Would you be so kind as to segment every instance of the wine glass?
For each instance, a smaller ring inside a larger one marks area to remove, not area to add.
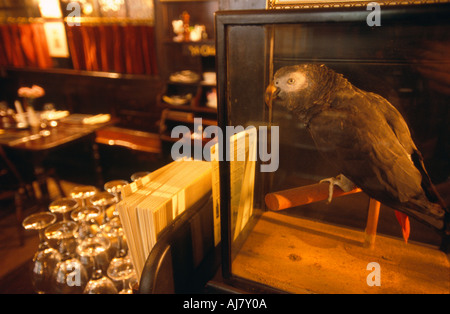
[[[118,203],[122,200],[121,194],[121,190],[123,186],[124,186],[130,183],[129,182],[125,180],[113,180],[105,183],[104,188],[106,191],[115,196],[115,202]],[[113,216],[118,216],[119,214],[116,208],[115,207],[113,214]]]
[[[93,206],[86,206],[88,207],[78,209],[72,212],[71,216],[73,220],[79,222],[79,228],[77,233],[77,237],[80,241],[80,242],[88,238],[92,238],[94,237],[102,239],[104,243],[108,243],[107,248],[107,261],[109,262],[115,255],[116,247],[112,245],[109,237],[103,232],[103,228],[99,226],[97,221],[101,214],[101,210],[97,207]],[[84,261],[81,262],[85,265]]]
[[[115,248],[115,255],[124,253],[124,255],[128,254],[128,246],[125,234],[119,217],[114,217],[111,221],[106,224],[103,229],[103,233],[108,237]]]
[[[111,258],[109,258],[108,251],[111,245],[108,239],[104,237],[91,237],[83,240],[77,247],[77,253],[81,262],[84,266],[88,274],[88,278],[92,278],[97,268],[100,268],[105,273],[110,263]]]
[[[125,180],[113,180],[105,183],[104,188],[106,191],[115,196],[116,200],[116,202],[120,202],[121,200],[121,191],[122,187],[129,184],[129,182]]]
[[[113,204],[115,203],[115,197],[111,193],[104,191],[96,194],[89,199],[92,205],[100,208],[102,213],[103,218],[102,221],[101,225],[103,225],[109,221],[109,218],[107,212],[107,208]]]
[[[107,273],[110,278],[116,281],[122,281],[122,288],[119,292],[119,294],[131,294],[133,293],[129,283],[134,277],[137,277],[135,270],[130,257],[128,255],[124,256],[120,256],[113,258],[108,268]]]
[[[132,174],[130,178],[133,182],[151,173],[147,171],[139,171],[141,172],[136,172]]]
[[[88,199],[93,196],[98,192],[98,189],[94,186],[77,186],[72,189],[71,193],[71,197],[79,201],[81,207],[86,207],[87,205],[87,199]]]
[[[88,281],[88,276],[85,268],[76,255],[77,239],[76,241],[75,234],[78,228],[77,222],[69,221],[61,221],[50,226],[45,229],[45,234],[49,241],[51,243],[58,248],[61,255],[61,261],[56,266],[52,278],[52,292],[60,294],[73,294],[82,293]]]
[[[56,215],[49,212],[42,212],[31,215],[24,219],[22,224],[25,229],[30,230],[37,230],[39,233],[39,238],[40,240],[37,251],[32,259],[31,272],[31,280],[35,291],[40,294],[51,292],[52,273],[57,264],[61,260],[61,256],[58,251],[50,247],[45,236],[45,228],[56,222]]]
[[[131,279],[132,275],[136,275],[133,267],[131,259],[127,255],[128,249],[124,240],[124,233],[119,217],[114,217],[104,226],[103,231],[114,244],[115,242],[116,250],[116,255],[111,261],[107,271],[108,276],[116,282],[121,282],[121,289],[119,293],[131,293],[126,282]]]
[[[100,264],[101,258],[107,255],[106,252],[108,244],[102,241],[100,238],[95,237],[84,240],[77,249],[78,254],[83,257],[86,257],[92,260],[92,275],[83,292],[85,294],[117,294],[117,290],[114,284],[104,273]]]
[[[85,207],[80,207],[71,212],[71,218],[80,225],[76,235],[79,240],[84,240],[84,239],[93,237],[99,232],[99,228],[98,224],[96,220],[100,216],[101,212],[99,208],[92,206]]]
[[[69,221],[69,213],[75,209],[78,208],[78,203],[75,199],[69,198],[64,197],[56,200],[50,203],[49,208],[50,211],[55,214],[62,214],[63,220],[64,221]]]
[[[128,286],[127,291],[131,291],[131,294],[138,293],[139,289],[139,280],[137,276],[136,271],[133,276],[129,279],[128,280]]]

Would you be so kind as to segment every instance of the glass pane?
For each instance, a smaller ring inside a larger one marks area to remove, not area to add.
[[[277,142],[278,156],[272,152],[272,160],[279,157],[279,165],[275,172],[260,172],[261,158],[259,149],[255,172],[252,218],[238,237],[232,237],[232,274],[288,292],[349,293],[373,293],[367,268],[374,262],[381,266],[384,280],[379,291],[387,293],[404,292],[448,292],[448,262],[443,252],[438,249],[442,238],[433,228],[410,217],[411,232],[406,245],[395,211],[386,205],[381,205],[374,248],[367,247],[367,236],[369,196],[364,192],[333,198],[330,204],[325,199],[275,212],[266,207],[265,198],[268,193],[318,184],[321,179],[338,176],[340,169],[320,153],[306,125],[288,109],[274,105],[270,108],[265,104],[265,90],[278,70],[286,66],[308,64],[322,64],[347,79],[349,83],[367,93],[375,93],[389,101],[402,115],[409,127],[413,140],[424,157],[424,162],[433,183],[446,196],[449,192],[445,185],[450,173],[448,147],[448,104],[450,85],[448,74],[450,63],[450,26],[448,22],[433,21],[424,25],[402,20],[398,22],[387,21],[380,27],[369,27],[363,23],[312,23],[227,26],[227,86],[228,126],[255,126],[258,131],[264,126],[269,127],[269,143],[259,140],[258,146]],[[240,212],[236,202],[231,201],[231,214]],[[231,228],[234,235],[239,222],[233,217]],[[272,137],[274,128],[279,129],[279,137]],[[416,261],[405,264],[406,255]],[[330,83],[323,79],[319,85],[324,86]],[[435,269],[428,272],[423,269]]]

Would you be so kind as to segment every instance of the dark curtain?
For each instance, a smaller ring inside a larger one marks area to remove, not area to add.
[[[154,42],[154,33],[153,26],[148,25],[128,24],[105,24],[91,25],[83,24],[80,26],[67,26],[67,31],[69,46],[71,53],[74,68],[80,70],[105,71],[129,74],[137,74],[158,75],[157,69]]]
[[[16,23],[10,24],[0,24],[0,65],[6,66],[23,67],[27,67],[48,68],[52,67],[52,60],[49,54],[46,38],[43,26],[41,23],[26,23],[22,24]]]

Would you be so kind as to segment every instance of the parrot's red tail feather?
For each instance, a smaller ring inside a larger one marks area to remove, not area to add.
[[[407,243],[410,233],[410,226],[409,217],[405,214],[401,212],[397,211],[395,211],[395,214],[398,221],[401,226],[402,230],[402,232],[405,243]]]

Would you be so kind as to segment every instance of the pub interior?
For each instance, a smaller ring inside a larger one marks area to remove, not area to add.
[[[126,207],[117,205],[155,177],[160,169],[169,169],[173,161],[172,149],[177,141],[171,134],[177,126],[195,127],[195,118],[201,118],[204,126],[220,126],[218,110],[218,70],[215,12],[222,11],[268,10],[269,4],[284,1],[246,0],[0,0],[0,290],[0,294],[69,293],[203,293],[277,292],[285,290],[296,293],[310,290],[306,287],[299,290],[267,280],[239,274],[246,283],[242,284],[222,279],[222,273],[231,261],[225,248],[214,243],[212,205],[203,206],[172,219],[163,230],[150,254],[144,258],[145,268],[136,270],[138,251],[131,242],[135,235],[124,220]],[[448,144],[428,169],[439,183],[438,189],[446,201],[450,196]],[[418,292],[450,293],[450,270],[448,253],[435,257],[445,283]],[[411,223],[415,233],[412,240],[439,251],[441,238],[419,224]],[[397,220],[387,216],[382,206],[378,232],[403,241]],[[291,261],[306,262],[308,253],[283,254]],[[177,248],[179,238],[193,239],[179,246],[194,248],[191,254]],[[78,270],[83,269],[80,276],[72,277],[68,262]],[[365,198],[356,196],[348,202],[367,204]],[[195,262],[191,268],[174,264],[189,264],[184,260],[193,257]],[[245,266],[233,264],[233,271],[246,273]],[[257,251],[258,243],[252,249],[242,246],[244,255]],[[194,273],[196,280],[186,279],[182,271]],[[335,289],[310,289],[314,292],[334,293]],[[164,247],[172,250],[173,257],[168,261]],[[196,237],[201,237],[201,253],[197,250]],[[439,142],[448,140],[448,126]],[[281,277],[274,281],[287,282],[293,279]],[[442,118],[448,122],[449,112],[447,108]],[[388,252],[383,258],[394,264]],[[275,221],[263,215],[260,221]],[[222,238],[228,232],[222,223]],[[298,217],[287,210],[286,217]],[[294,225],[293,220],[278,224]],[[297,226],[302,231],[313,227]],[[247,281],[257,281],[256,288]],[[310,219],[321,219],[320,213]],[[338,214],[326,212],[331,217]],[[324,199],[320,206],[326,206]]]
[[[141,172],[150,172],[170,162],[170,129],[175,121],[170,120],[179,109],[173,103],[179,84],[167,85],[170,75],[177,73],[200,73],[203,83],[186,84],[185,90],[195,97],[196,103],[190,107],[183,98],[183,108],[188,111],[178,118],[178,124],[189,124],[193,114],[214,122],[217,115],[216,101],[206,99],[208,94],[213,95],[215,83],[214,48],[214,12],[218,10],[219,1],[178,1],[174,2],[146,0],[91,1],[1,0],[0,5],[0,69],[0,87],[2,154],[2,217],[6,220],[2,230],[2,239],[9,239],[2,250],[2,293],[34,293],[29,276],[16,278],[21,268],[26,269],[37,248],[38,232],[25,230],[22,226],[16,227],[16,220],[24,220],[28,215],[45,210],[51,202],[64,197],[71,197],[72,189],[81,186],[94,186],[103,191],[105,183],[120,179],[132,182],[132,175]],[[41,115],[35,138],[30,137],[31,127],[26,117],[28,105]],[[30,93],[33,86],[40,87],[35,95],[19,94],[19,88],[28,88]],[[17,125],[16,116],[23,111],[23,126]],[[172,21],[181,22],[181,32],[172,26]],[[16,198],[22,203],[18,212]],[[17,251],[22,257],[18,260],[14,257]],[[83,119],[92,119],[84,124]]]

